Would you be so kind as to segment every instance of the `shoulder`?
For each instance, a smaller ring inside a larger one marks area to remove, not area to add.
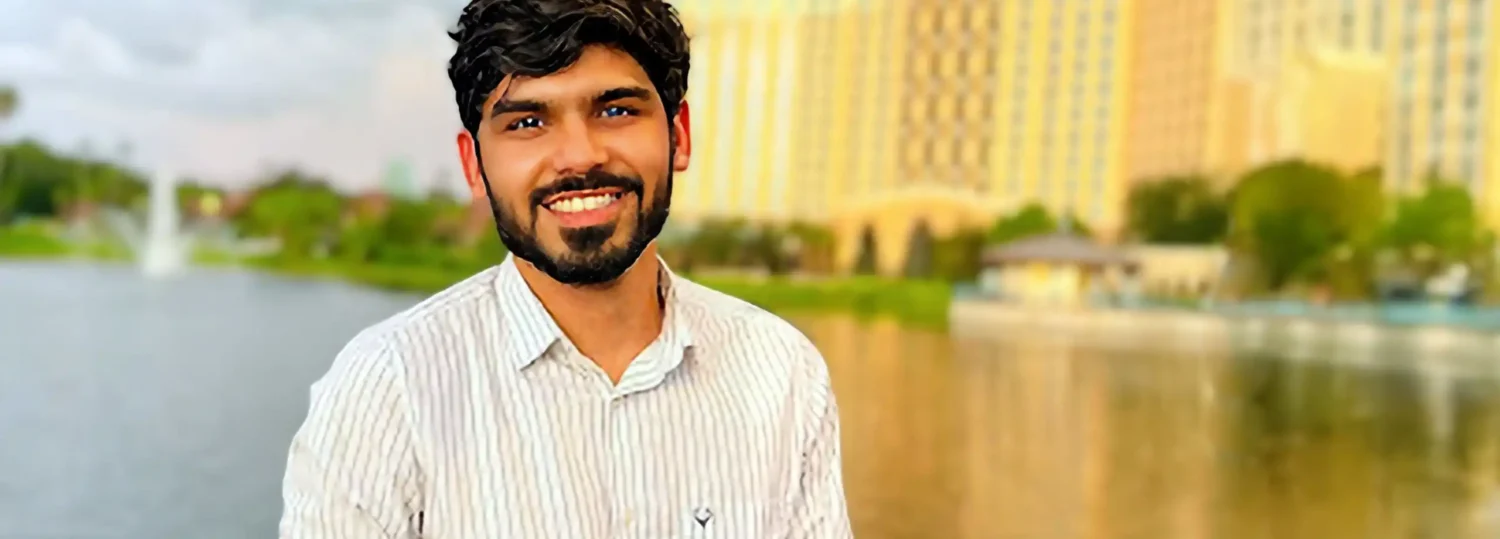
[[[710,350],[729,359],[756,363],[758,367],[790,371],[786,373],[824,385],[828,376],[824,358],[811,339],[790,322],[753,304],[680,277],[674,280],[674,287],[678,287],[678,299],[685,314],[689,316],[696,341]]]
[[[400,375],[409,368],[411,361],[442,352],[444,346],[451,346],[453,336],[463,333],[467,329],[485,326],[481,319],[499,316],[497,302],[492,286],[497,268],[491,268],[480,272],[426,298],[412,306],[364,328],[348,341],[335,360],[335,369],[342,364],[359,364],[378,363]]]
[[[715,363],[739,375],[735,379],[755,380],[760,394],[793,407],[796,428],[801,438],[807,440],[816,438],[820,429],[837,422],[837,407],[829,369],[825,359],[812,340],[790,322],[748,302],[680,278],[682,284],[680,300],[686,313],[693,319],[694,338],[706,347]]]

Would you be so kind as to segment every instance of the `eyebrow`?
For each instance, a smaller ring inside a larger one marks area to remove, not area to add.
[[[608,89],[599,93],[591,100],[593,104],[597,105],[625,99],[634,99],[649,100],[653,94],[651,90],[637,86],[627,86]],[[544,112],[548,107],[547,103],[535,100],[516,100],[502,99],[493,106],[491,113],[491,117],[514,113],[537,113]]]
[[[634,99],[649,100],[653,93],[648,89],[637,86],[623,87],[610,89],[600,93],[594,100],[595,105],[623,99]]]

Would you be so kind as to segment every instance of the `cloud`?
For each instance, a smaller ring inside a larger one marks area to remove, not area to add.
[[[301,16],[249,17],[246,9],[225,3],[215,10],[189,10],[174,21],[134,15],[139,21],[128,27],[99,13],[74,14],[57,21],[47,41],[0,45],[0,72],[13,73],[19,84],[49,93],[107,94],[107,100],[135,107],[165,107],[207,115],[259,115],[290,106],[327,102],[357,94],[359,85],[371,77],[383,55],[412,47],[432,54],[432,60],[441,63],[444,27],[435,10],[418,6],[394,6],[379,18],[320,20],[313,11]],[[156,33],[143,32],[142,26],[162,29]],[[182,2],[192,5],[212,4],[208,2]]]
[[[135,0],[127,3],[116,0],[0,0],[0,77],[21,89],[22,106],[11,131],[71,148],[86,140],[107,148],[119,140],[130,140],[133,161],[148,166],[170,166],[207,176],[244,178],[271,164],[292,164],[333,175],[349,184],[367,183],[392,158],[410,159],[418,170],[438,169],[451,160],[451,136],[457,124],[443,67],[452,47],[445,33],[464,0]]]

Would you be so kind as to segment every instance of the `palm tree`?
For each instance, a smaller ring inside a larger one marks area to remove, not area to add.
[[[14,88],[7,86],[0,86],[0,122],[6,121],[13,115],[19,104],[19,96]]]
[[[19,97],[17,92],[13,87],[7,86],[0,86],[0,127],[13,116],[19,105]],[[0,148],[0,178],[3,178],[5,170],[6,153],[4,148]]]

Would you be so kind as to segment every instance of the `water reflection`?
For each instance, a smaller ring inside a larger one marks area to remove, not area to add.
[[[1084,341],[1012,327],[1013,337],[990,341],[954,341],[943,335],[908,331],[888,323],[865,324],[845,319],[810,319],[797,321],[825,351],[841,398],[850,507],[860,538],[1349,538],[1494,537],[1500,528],[1493,512],[1500,430],[1500,385],[1488,372],[1443,368],[1461,357],[1384,358],[1364,362],[1304,360],[1236,352],[1226,343],[1154,348],[1145,337],[1132,342]],[[1362,353],[1410,353],[1393,348]]]
[[[836,317],[797,321],[824,350],[841,400],[850,509],[860,539],[1128,539],[1470,538],[1500,536],[1500,388],[1495,350],[1437,354],[1389,343],[1352,350],[1274,342],[1273,335],[1244,340],[1287,352],[1258,356],[1237,339],[1171,341],[1146,335],[1081,340],[1054,330],[995,328],[1004,338],[979,342]],[[270,537],[280,512],[279,484],[287,442],[305,412],[307,388],[354,331],[418,300],[330,283],[288,281],[249,273],[197,271],[172,282],[145,281],[131,268],[60,264],[0,264],[0,461],[12,465],[0,474],[0,537]]]

